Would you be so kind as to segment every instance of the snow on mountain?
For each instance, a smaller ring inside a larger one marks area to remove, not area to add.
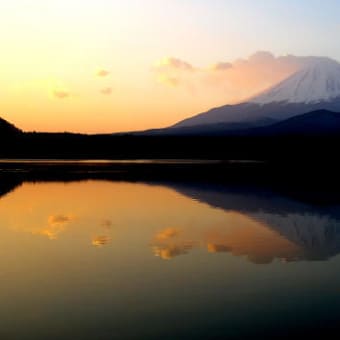
[[[250,99],[250,102],[261,104],[265,104],[277,102],[298,103],[304,103],[308,104],[315,103],[319,103],[323,101],[328,101],[340,97],[340,64],[332,59],[324,58],[318,58],[312,63],[280,83],[259,95]]]

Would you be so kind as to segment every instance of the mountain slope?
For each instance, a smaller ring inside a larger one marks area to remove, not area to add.
[[[268,136],[291,135],[308,135],[321,136],[332,135],[336,134],[340,136],[340,113],[327,110],[318,110],[292,117],[282,121],[269,120],[263,121],[263,125],[254,127],[250,124],[242,123],[234,123],[204,124],[196,126],[190,126],[146,131],[139,133],[135,135],[144,135],[155,136],[159,135],[174,136]]]
[[[187,119],[180,122],[170,127],[171,128],[179,128],[198,127],[203,125],[222,124],[230,124],[232,128],[232,124],[246,124],[250,127],[254,127],[262,125],[268,125],[275,121],[282,120],[309,112],[321,110],[340,111],[340,97],[328,102],[323,102],[306,104],[302,103],[283,103],[285,102],[263,104],[251,103],[245,103],[234,105],[228,105],[218,108],[213,109],[209,111]],[[261,124],[267,121],[268,124]]]
[[[16,127],[12,124],[1,118],[0,119],[0,138],[14,135],[21,133],[22,131]]]
[[[254,122],[227,123],[204,124],[193,126],[183,126],[170,128],[156,129],[149,130],[138,132],[133,132],[132,135],[149,136],[158,136],[165,135],[169,136],[190,135],[219,135],[234,131],[241,131],[249,129],[256,127],[261,127],[271,125],[278,121],[270,118],[264,118]]]
[[[244,132],[245,134],[268,135],[327,135],[340,134],[340,113],[326,110],[319,110],[316,111],[293,117],[281,122],[268,126],[259,128],[255,128]]]

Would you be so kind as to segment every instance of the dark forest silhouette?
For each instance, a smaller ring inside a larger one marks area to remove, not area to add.
[[[4,120],[0,120],[0,158],[85,159],[210,159],[233,160],[262,160],[282,163],[287,161],[302,162],[318,162],[322,160],[333,161],[337,156],[335,150],[340,141],[340,114],[327,111],[319,111],[292,118],[269,127],[230,131],[214,129],[210,131],[206,130],[194,134],[183,131],[179,133],[169,133],[167,129],[160,133],[149,132],[91,135],[68,133],[50,133],[24,132]]]

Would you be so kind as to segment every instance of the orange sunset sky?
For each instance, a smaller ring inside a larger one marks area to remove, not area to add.
[[[340,25],[338,17],[340,2],[333,0],[323,2],[316,0],[287,1],[271,0],[130,0],[121,1],[103,0],[12,0],[0,2],[0,33],[1,49],[0,78],[1,92],[0,115],[24,130],[49,131],[68,131],[92,133],[136,130],[168,126],[180,120],[219,105],[238,102],[272,85],[295,71],[299,65],[296,58],[286,55],[324,55],[340,60],[340,49],[337,44]]]

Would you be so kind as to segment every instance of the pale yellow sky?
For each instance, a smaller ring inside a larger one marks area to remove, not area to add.
[[[262,90],[296,70],[296,63],[286,61],[281,63],[272,56],[257,53],[257,58],[249,57],[258,50],[271,50],[275,55],[298,54],[318,54],[339,58],[340,50],[335,47],[331,27],[338,27],[338,22],[334,21],[334,11],[339,5],[331,1],[324,8],[323,14],[328,25],[318,26],[314,22],[318,15],[317,1],[311,0],[307,9],[296,5],[295,1],[273,0],[270,5],[262,0],[253,1],[191,0],[128,0],[122,1],[100,0],[14,0],[0,3],[1,20],[0,25],[1,56],[0,61],[0,86],[1,92],[0,115],[25,130],[47,131],[110,132],[163,127],[210,108],[238,101]],[[298,20],[303,9],[305,21]],[[245,60],[237,61],[241,56]]]

